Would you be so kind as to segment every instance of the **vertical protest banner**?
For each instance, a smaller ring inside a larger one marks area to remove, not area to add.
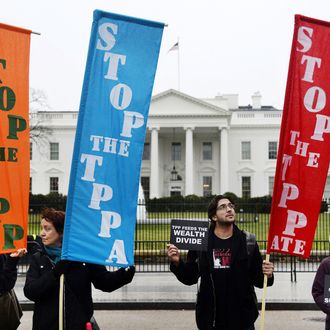
[[[330,23],[302,16],[296,14],[294,33],[287,82],[285,101],[283,112],[273,197],[267,248],[267,252],[278,252],[308,258],[311,250],[330,161],[330,107],[329,103],[330,89]]]
[[[164,24],[95,10],[94,16],[78,120],[70,178],[62,253],[62,259],[74,260],[106,265],[125,266],[134,264],[134,236],[140,171],[148,113]]]
[[[30,46],[30,37],[31,31],[3,24],[0,24],[0,134],[0,253],[7,253],[12,252],[20,248],[26,247],[26,241],[28,222],[29,188],[30,168],[29,121],[29,68]]]

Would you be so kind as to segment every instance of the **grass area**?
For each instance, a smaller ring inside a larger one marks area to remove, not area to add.
[[[166,245],[170,239],[170,224],[164,222],[169,219],[207,219],[207,212],[197,212],[152,212],[148,213],[148,219],[149,219],[156,223],[146,224],[136,224],[135,243],[135,250],[153,250],[166,249]],[[260,248],[265,249],[268,236],[269,220],[270,214],[238,213],[236,222],[239,227],[252,233],[256,234],[257,239],[260,243]],[[314,239],[313,248],[315,250],[330,250],[330,245],[329,241],[330,235],[330,213],[321,213],[319,218]],[[40,230],[40,214],[31,214],[29,217],[29,234],[39,234]]]
[[[206,212],[204,217],[202,217],[200,213],[195,214],[195,217],[188,217],[191,213],[170,213],[162,212],[158,218],[156,213],[152,214],[153,220],[158,219],[160,223],[148,224],[138,224],[136,228],[136,234],[135,238],[136,242],[136,249],[143,249],[147,250],[152,249],[166,249],[166,244],[170,239],[170,225],[162,223],[165,219],[177,218],[175,219],[186,218],[191,219],[202,218],[207,218]],[[255,234],[259,243],[261,249],[265,249],[268,236],[269,222],[270,214],[240,213],[238,213],[236,223],[240,228]],[[313,250],[330,250],[330,245],[329,241],[330,235],[330,213],[322,213],[319,217],[314,239]]]

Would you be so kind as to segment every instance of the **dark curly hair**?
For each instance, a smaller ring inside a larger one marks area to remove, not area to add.
[[[234,203],[231,197],[224,195],[216,195],[211,201],[208,207],[208,217],[212,222],[212,218],[216,213],[217,208],[219,200],[224,199],[228,199],[233,205]]]
[[[64,224],[65,216],[65,212],[56,210],[53,208],[46,208],[44,209],[43,209],[41,214],[41,218],[46,220],[48,222],[52,223],[54,227],[58,234],[63,234]]]

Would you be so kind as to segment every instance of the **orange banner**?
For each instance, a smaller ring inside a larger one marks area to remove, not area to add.
[[[15,251],[19,248],[26,247],[26,241],[28,225],[28,218],[30,163],[29,124],[29,65],[30,37],[31,31],[11,26],[0,24],[0,253],[7,253]]]

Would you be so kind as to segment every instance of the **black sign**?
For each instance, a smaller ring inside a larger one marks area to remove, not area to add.
[[[173,244],[180,249],[189,250],[203,251],[207,250],[208,233],[209,223],[208,221],[203,221],[183,220],[171,219],[171,230],[170,243]]]
[[[324,303],[328,306],[330,306],[330,275],[325,275],[324,286]]]

